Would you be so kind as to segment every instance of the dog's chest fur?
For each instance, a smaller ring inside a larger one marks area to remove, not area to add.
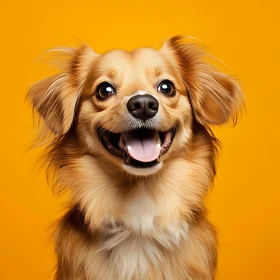
[[[102,273],[102,268],[98,271],[107,279],[151,279],[151,271],[153,271],[155,279],[171,279],[174,274],[170,265],[171,252],[180,247],[181,242],[188,238],[188,227],[187,222],[171,220],[167,221],[164,228],[161,228],[158,223],[161,213],[161,208],[145,193],[140,193],[128,203],[122,221],[117,221],[112,217],[107,217],[104,222],[102,228],[103,234],[96,253],[102,259],[109,257],[110,261],[106,269]],[[154,267],[165,267],[165,277],[162,276],[163,271],[154,271]],[[88,269],[92,266],[89,264]]]

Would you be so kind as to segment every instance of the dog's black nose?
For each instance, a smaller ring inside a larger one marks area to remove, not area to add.
[[[145,121],[150,118],[154,117],[158,111],[159,104],[156,98],[149,94],[145,94],[143,95],[138,95],[131,97],[127,103],[127,108],[130,114],[134,117],[142,120]]]

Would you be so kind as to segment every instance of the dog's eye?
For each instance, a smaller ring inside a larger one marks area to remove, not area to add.
[[[172,82],[168,80],[163,80],[158,86],[157,90],[167,96],[174,96],[176,92],[175,89],[175,88]]]
[[[104,100],[108,98],[114,94],[115,94],[115,90],[113,86],[110,83],[106,82],[102,82],[97,88],[96,93],[96,97],[101,100]]]

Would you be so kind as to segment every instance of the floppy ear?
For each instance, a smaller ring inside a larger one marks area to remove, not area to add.
[[[166,52],[175,62],[178,66],[181,75],[186,85],[191,101],[195,117],[197,121],[204,125],[217,125],[226,123],[232,116],[236,122],[236,119],[238,111],[243,104],[243,94],[238,84],[233,77],[220,72],[204,60],[205,54],[198,49],[195,45],[185,43],[184,37],[177,36],[168,40],[160,51]]]
[[[65,49],[70,58],[64,68],[64,72],[55,76],[47,78],[36,83],[30,89],[27,96],[39,114],[44,120],[49,129],[56,135],[61,135],[66,133],[70,128],[74,118],[76,106],[88,74],[92,60],[95,55],[92,50],[85,46],[78,49]]]

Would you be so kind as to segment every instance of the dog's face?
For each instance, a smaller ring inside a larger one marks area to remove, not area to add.
[[[203,125],[220,124],[226,122],[233,113],[241,95],[238,85],[228,76],[220,73],[201,60],[202,54],[191,45],[183,44],[181,37],[174,37],[165,44],[162,49],[158,51],[150,48],[137,49],[130,52],[118,50],[112,51],[103,55],[98,55],[85,46],[72,51],[70,61],[66,69],[62,74],[42,81],[33,86],[30,91],[31,100],[51,130],[58,135],[66,134],[73,125],[78,142],[83,146],[84,151],[133,175],[150,175],[155,173],[163,167],[165,162],[183,153],[192,136],[195,122],[199,122]]]
[[[78,125],[78,129],[87,146],[92,152],[116,163],[129,173],[139,175],[146,175],[154,173],[162,167],[162,162],[174,152],[182,149],[191,133],[192,113],[185,86],[176,68],[162,53],[151,49],[137,49],[131,52],[121,51],[113,51],[97,58],[92,67],[89,81],[85,90],[86,96],[81,103]]]

